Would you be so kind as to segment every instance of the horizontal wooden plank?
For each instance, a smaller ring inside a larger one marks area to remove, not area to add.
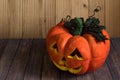
[[[28,64],[27,64],[25,73],[24,80],[40,80],[42,75],[43,63],[44,65],[43,60],[44,50],[45,46],[43,45],[45,45],[45,41],[43,40],[38,40],[40,39],[36,40],[33,40],[33,44],[31,49],[31,53],[29,59]]]
[[[111,75],[113,79],[113,80],[117,79],[115,80],[119,80],[120,78],[120,61],[119,63],[120,59],[119,56],[120,58],[120,53],[119,55],[120,51],[120,49],[119,51],[120,46],[119,44],[116,44],[114,44],[118,42],[119,43],[119,41],[120,39],[111,39],[111,46],[110,53],[106,61],[106,62],[111,73]],[[114,46],[119,46],[119,49],[118,47],[114,47]],[[118,49],[115,49],[116,48]]]
[[[106,63],[104,63],[104,65],[99,69],[94,72],[94,76],[95,80],[112,80],[112,77],[108,67]]]
[[[81,75],[77,75],[77,80],[95,80],[93,75],[93,71],[92,73],[88,73]]]
[[[21,40],[21,42],[17,51],[15,57],[11,66],[10,65],[10,69],[6,78],[6,80],[23,80],[24,79],[24,75],[26,68],[29,58],[31,49],[32,42],[31,41],[33,40]]]
[[[0,59],[0,78],[1,80],[5,80],[7,76],[9,70],[11,66],[13,61],[16,54],[17,49],[19,45],[19,40],[9,40],[9,41],[5,49],[4,50],[3,54]]]
[[[7,44],[8,40],[2,40],[4,39],[0,40],[0,59],[2,55]]]
[[[46,49],[46,46],[45,39],[37,39],[31,40],[33,39],[15,40],[0,40],[0,49],[2,53],[0,59],[0,80],[119,80],[120,78],[120,53],[120,38],[112,38],[111,41],[111,48],[108,56],[106,61],[102,67],[97,70],[93,72],[91,72],[81,75],[75,75],[70,73],[66,71],[62,71],[55,67],[50,58]]]
[[[43,66],[42,73],[42,75],[41,80],[49,80],[47,79],[52,80],[59,80],[59,69],[56,68],[51,61],[49,55],[48,57],[48,52],[47,54],[46,49],[43,50],[46,51],[42,53],[44,53],[43,63],[45,63],[41,66]]]
[[[60,75],[59,73],[60,79],[61,80],[76,80],[77,79],[76,75],[72,74],[68,73],[70,72],[59,71]],[[78,80],[79,80],[79,79],[78,78]]]

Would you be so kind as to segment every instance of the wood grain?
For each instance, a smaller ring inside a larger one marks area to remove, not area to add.
[[[42,32],[44,35],[43,34],[44,38],[46,38],[46,36],[50,28],[54,26],[56,22],[56,15],[55,17],[56,13],[56,0],[51,0],[47,1],[49,0],[44,0],[44,10],[45,8],[44,13],[44,27],[43,25],[44,29],[44,33],[42,30]]]
[[[95,17],[99,18],[101,26],[102,25],[106,24],[105,23],[105,0],[89,0],[89,16],[93,15],[94,13],[93,12],[96,7],[97,9],[97,6],[101,7],[101,10],[95,14]]]
[[[58,77],[62,80],[77,80],[77,79],[76,75],[73,75],[67,72],[59,71],[60,74],[58,75],[61,77]]]
[[[44,47],[44,41],[45,40],[42,40],[36,39],[38,40],[33,40],[32,50],[31,50],[28,64],[27,64],[25,73],[24,80],[40,80],[40,79],[42,75],[43,61],[43,57],[44,53],[43,55],[45,45]],[[41,46],[42,44],[43,46]]]
[[[72,15],[73,19],[75,17],[84,17],[84,19],[88,18],[88,0],[72,0],[72,6],[71,4],[72,8]]]
[[[119,23],[120,15],[120,8],[119,10],[120,4],[120,0],[113,1],[109,0],[49,0],[51,1],[47,0],[0,0],[0,38],[40,38],[46,38],[46,36],[50,28],[57,24],[61,19],[67,17],[65,16],[70,15],[72,18],[77,17],[84,17],[84,19],[88,18],[88,16],[93,14],[93,10],[97,7],[95,6],[99,6],[101,7],[101,11],[94,16],[98,18],[99,18],[101,22],[100,24],[105,25],[107,30],[109,33],[111,37],[120,37],[120,21]]]
[[[114,51],[114,49],[113,46],[111,47],[110,55],[108,56],[109,58],[107,58],[106,63],[107,63],[109,69],[112,77],[112,76],[113,80],[117,79],[116,80],[119,80],[120,79],[120,76],[119,75],[120,75],[120,72],[119,71],[120,71],[120,69],[118,67],[120,67],[118,63],[118,60],[119,58],[115,58],[117,56],[116,53],[118,53],[118,52]],[[117,60],[116,60],[117,59]],[[117,61],[117,62],[116,61]],[[114,69],[114,70],[113,70]]]
[[[8,42],[7,40],[0,40],[0,59],[2,55],[6,46]]]
[[[88,73],[81,75],[77,75],[76,78],[77,76],[77,80],[96,80],[94,78],[94,74],[92,73]]]
[[[6,78],[6,80],[22,80],[25,78],[23,77],[26,69],[26,66],[28,62],[31,48],[32,41],[31,43],[32,40],[22,40],[20,43],[18,50],[17,49],[16,54],[13,61],[12,65],[10,67],[8,74]]]
[[[46,52],[45,39],[25,39],[21,40],[17,39],[16,40],[12,39],[6,40],[0,40],[0,53],[2,53],[0,59],[0,80],[119,80],[120,78],[120,53],[120,38],[112,38],[111,41],[111,47],[109,55],[107,58],[106,62],[98,70],[81,75],[73,75],[66,71],[62,71],[55,67],[50,58],[47,51]],[[1,50],[2,48],[3,50],[3,51]]]
[[[40,31],[41,24],[41,19],[40,15],[42,14],[42,8],[41,10],[43,3],[42,5],[42,0],[23,0],[23,21],[21,22],[23,22],[22,37],[25,38],[39,38],[41,33],[40,34],[41,30]]]
[[[56,68],[51,61],[50,58],[45,49],[44,50],[44,54],[43,58],[44,56],[43,61],[44,64],[41,66],[43,66],[42,73],[41,80],[48,80],[46,79],[53,80],[59,80],[60,76],[59,78],[59,69]]]
[[[10,29],[8,16],[9,16],[8,10],[9,10],[8,4],[8,0],[0,0],[0,38],[9,38],[9,35]]]
[[[5,80],[8,74],[8,72],[10,68],[16,54],[17,49],[19,45],[19,40],[9,40],[9,41],[5,49],[4,50],[4,51],[0,59],[0,78],[1,80]]]
[[[72,3],[72,0],[56,0],[56,24],[60,22],[62,18],[66,18],[67,15],[72,15],[72,5],[71,7]]]
[[[120,6],[120,0],[112,1],[114,0],[105,0],[105,2],[106,6],[105,4],[106,8],[105,12],[106,20],[105,18],[106,26],[108,26],[107,29],[111,36],[114,37],[120,37],[120,20],[119,22],[120,16],[120,8],[119,10]]]
[[[6,25],[10,27],[9,34],[9,38],[18,38],[22,37],[22,0],[8,0],[8,13],[7,11],[8,15],[9,25]]]
[[[97,80],[108,80],[106,79],[111,80],[112,80],[112,77],[108,67],[106,63],[102,66],[103,67],[99,69],[94,72],[94,78]],[[100,76],[100,75],[104,75],[105,76]]]

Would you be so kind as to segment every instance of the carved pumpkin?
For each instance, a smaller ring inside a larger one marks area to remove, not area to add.
[[[58,24],[55,26],[49,31],[46,39],[47,47],[48,52],[53,63],[60,69],[64,71],[69,71],[70,73],[77,74],[84,74],[84,73],[93,71],[101,67],[104,63],[108,55],[110,47],[110,38],[107,32],[104,28],[103,26],[99,26],[99,20],[93,17],[87,19],[85,23],[82,18],[76,18],[72,19],[69,21],[65,22],[63,21]]]

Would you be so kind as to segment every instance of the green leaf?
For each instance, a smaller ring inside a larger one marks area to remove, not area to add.
[[[65,22],[65,26],[69,31],[72,35],[81,35],[82,34],[83,26],[83,18],[73,18],[75,19],[71,19],[70,22]]]
[[[106,36],[105,37],[102,33],[102,30],[105,29],[105,26],[100,26],[99,23],[100,23],[99,19],[98,19],[94,17],[91,17],[87,19],[85,23],[86,31],[86,33],[89,33],[93,35],[97,40],[102,41],[106,40],[107,39]],[[85,32],[84,31],[84,33],[85,33]]]

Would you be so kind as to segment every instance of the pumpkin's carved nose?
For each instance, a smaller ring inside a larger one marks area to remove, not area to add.
[[[79,57],[83,57],[82,56],[78,50],[79,49],[75,49],[72,53],[72,54],[69,55],[73,57],[76,55]]]

